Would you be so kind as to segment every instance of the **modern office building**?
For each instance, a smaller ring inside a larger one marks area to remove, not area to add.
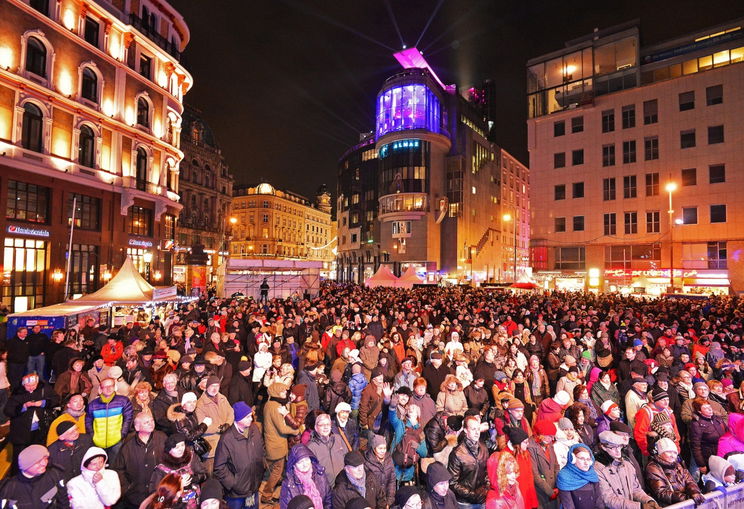
[[[193,79],[178,60],[189,39],[189,31],[181,15],[165,1],[102,0],[81,2],[73,0],[5,0],[0,3],[0,197],[6,204],[6,212],[0,219],[0,234],[4,248],[2,262],[2,299],[14,312],[58,302],[64,299],[67,270],[67,253],[74,208],[74,227],[70,257],[68,295],[87,293],[100,287],[130,254],[140,271],[154,284],[171,284],[176,219],[181,209],[178,193],[179,138],[183,95],[189,90]]]
[[[533,268],[546,285],[560,288],[616,290],[652,294],[668,291],[695,293],[738,291],[744,290],[744,260],[738,255],[744,247],[744,202],[739,194],[744,184],[741,149],[744,132],[744,20],[737,20],[651,46],[641,46],[640,26],[635,22],[604,29],[566,43],[564,48],[528,61],[528,142],[532,180],[533,215],[531,253]]]
[[[528,170],[487,138],[488,126],[480,106],[468,101],[453,84],[445,87],[417,49],[412,48],[394,54],[404,69],[386,80],[377,96],[375,132],[345,153],[340,162],[338,190],[339,250],[337,260],[339,279],[363,283],[382,263],[389,264],[396,274],[411,265],[428,281],[503,281],[514,276],[514,236],[513,222],[516,217],[517,250],[523,254],[529,238]],[[511,188],[508,203],[503,202],[504,175],[509,175]],[[526,271],[526,256],[517,256],[518,276]],[[518,179],[510,178],[514,173],[521,175]]]
[[[179,184],[179,193],[184,210],[178,218],[176,235],[177,247],[177,258],[174,270],[174,280],[178,283],[187,283],[189,255],[192,246],[201,245],[207,255],[206,276],[206,283],[214,282],[217,275],[217,269],[223,262],[227,253],[230,229],[229,221],[234,180],[212,130],[198,111],[187,105],[183,114],[181,137],[181,149],[185,155],[180,165]]]

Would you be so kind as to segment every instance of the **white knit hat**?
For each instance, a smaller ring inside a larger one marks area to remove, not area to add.
[[[570,402],[570,395],[565,391],[562,390],[557,392],[555,396],[554,395],[553,400],[561,406],[567,406]]]
[[[615,402],[611,400],[607,400],[602,403],[601,408],[603,414],[608,414],[611,409],[614,407],[612,406],[618,406]]]
[[[192,392],[187,392],[182,395],[181,403],[182,405],[190,401],[196,402],[197,400],[196,394]]]
[[[655,447],[657,454],[661,454],[665,452],[673,452],[678,453],[679,451],[674,441],[668,438],[662,438],[656,442]]]

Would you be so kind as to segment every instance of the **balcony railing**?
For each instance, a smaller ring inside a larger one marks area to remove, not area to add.
[[[180,61],[181,57],[181,53],[176,45],[158,33],[155,28],[150,26],[147,21],[134,14],[130,14],[130,24],[173,57]]]

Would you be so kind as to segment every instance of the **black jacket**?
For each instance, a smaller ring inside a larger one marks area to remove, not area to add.
[[[169,407],[180,402],[182,394],[180,390],[176,387],[177,396],[173,397],[169,396],[164,389],[160,390],[153,401],[152,405],[153,413],[157,429],[169,435],[175,432],[175,425],[169,420],[167,415]]]
[[[488,448],[481,442],[477,442],[477,454],[473,455],[467,445],[468,440],[463,440],[450,454],[448,465],[448,469],[452,475],[450,482],[451,489],[455,494],[458,501],[473,504],[484,504],[490,484],[487,472]]]
[[[5,345],[8,352],[7,361],[8,363],[19,364],[26,364],[29,354],[29,345],[28,336],[23,340],[16,335],[8,340]]]
[[[55,466],[49,465],[45,473],[29,479],[20,473],[4,481],[0,486],[0,499],[4,502],[9,501],[8,507],[16,509],[69,508],[70,506],[62,471]]]
[[[122,500],[137,507],[150,493],[148,489],[149,482],[155,467],[161,462],[165,445],[166,435],[156,429],[151,436],[147,443],[143,443],[136,433],[125,440],[118,454],[113,461],[112,467],[119,475],[121,484]]]
[[[77,440],[69,448],[64,442],[57,440],[48,446],[50,463],[62,470],[65,483],[81,473],[81,464],[84,456],[88,449],[94,445],[91,436],[87,434],[81,434]]]
[[[30,332],[27,337],[26,341],[28,345],[29,356],[37,356],[45,353],[47,344],[50,340],[45,334],[40,332],[37,334]]]
[[[236,371],[231,380],[227,396],[230,404],[232,405],[241,400],[250,406],[254,406],[254,397],[251,379],[251,376],[245,377],[241,373]]]
[[[240,434],[234,424],[221,436],[216,449],[214,461],[214,477],[220,481],[225,489],[225,496],[238,498],[245,497],[257,492],[263,479],[264,469],[264,445],[262,435],[256,424],[254,422],[244,434]]]
[[[361,495],[349,480],[346,472],[344,468],[337,476],[333,490],[333,508],[344,508],[349,501]],[[377,477],[365,469],[365,494],[363,498],[367,501],[368,505],[371,509],[385,509],[387,506],[387,496],[377,479]]]
[[[386,454],[384,461],[380,461],[369,446],[365,452],[365,466],[367,470],[367,475],[376,477],[378,481],[385,493],[388,505],[392,506],[394,505],[396,490],[396,474],[394,464],[389,453]]]
[[[422,371],[422,377],[426,379],[427,383],[427,391],[432,398],[436,401],[437,396],[440,390],[441,385],[444,381],[447,375],[452,373],[453,371],[443,363],[437,370],[431,363],[427,363]]]
[[[708,457],[717,454],[718,442],[721,437],[726,432],[728,427],[723,418],[715,415],[711,418],[707,418],[697,415],[689,425],[689,434],[691,451],[697,465],[708,467]]]
[[[29,392],[23,387],[18,388],[14,394],[7,401],[4,411],[5,415],[10,418],[10,430],[8,438],[11,443],[20,445],[29,443],[34,413],[39,421],[39,429],[45,438],[50,423],[55,416],[53,410],[59,403],[59,399],[51,387],[40,380],[34,392]],[[24,411],[25,402],[44,400],[44,407],[29,407]]]
[[[176,432],[181,433],[186,437],[188,443],[192,445],[194,441],[205,433],[207,429],[207,425],[203,423],[199,423],[197,418],[195,412],[187,413],[179,403],[170,406],[167,411],[167,418],[173,425]]]
[[[447,446],[446,433],[446,427],[445,423],[447,416],[444,411],[439,411],[434,416],[424,427],[424,433],[428,452],[432,455],[441,451]]]

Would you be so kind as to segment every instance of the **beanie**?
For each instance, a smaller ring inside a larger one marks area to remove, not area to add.
[[[234,421],[237,422],[242,420],[248,416],[252,414],[253,411],[251,407],[242,401],[238,401],[233,405],[234,417]]]
[[[513,398],[509,400],[507,409],[516,409],[523,408],[525,407],[524,403],[520,400],[516,398]]]
[[[520,427],[505,427],[504,431],[508,437],[509,441],[514,445],[520,444],[528,438],[528,434]]]
[[[181,405],[183,405],[188,402],[195,402],[197,401],[197,397],[195,393],[193,392],[187,392],[185,393],[184,393],[181,399]]]
[[[572,422],[567,418],[563,417],[558,420],[556,424],[558,429],[563,430],[573,430],[574,426]]]
[[[214,384],[221,384],[221,378],[215,375],[210,375],[207,379],[207,387]]]
[[[381,435],[375,434],[373,438],[372,439],[372,448],[374,449],[382,445],[386,445],[387,447],[387,443],[385,437]]]
[[[651,395],[654,402],[657,402],[665,398],[669,398],[669,394],[664,390],[657,386],[655,386],[651,391]]]
[[[76,426],[75,422],[68,420],[67,420],[60,422],[56,427],[56,432],[58,436],[62,436],[65,432],[72,428]]]
[[[549,436],[555,436],[556,432],[556,428],[555,424],[549,421],[545,420],[538,420],[533,427],[534,433],[538,435]]]
[[[609,415],[613,408],[618,407],[618,405],[614,402],[610,400],[606,400],[608,401],[603,402],[601,406],[601,410],[605,415]]]
[[[561,406],[565,406],[569,404],[570,402],[570,395],[565,391],[562,390],[557,392],[555,396],[554,395],[553,400]]]
[[[21,471],[25,471],[29,469],[44,458],[48,457],[49,455],[47,448],[42,445],[36,444],[27,447],[18,455],[18,466]]]

